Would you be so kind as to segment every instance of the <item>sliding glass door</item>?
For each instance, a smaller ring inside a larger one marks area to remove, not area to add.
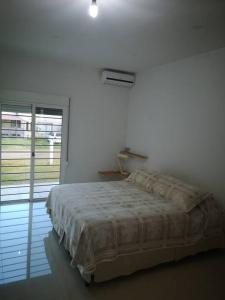
[[[1,109],[0,114],[0,133],[1,137],[0,148],[0,202],[22,201],[26,200],[31,201],[46,198],[51,188],[55,185],[61,183],[62,169],[62,147],[63,109],[54,107],[30,105],[16,105],[0,104]]]

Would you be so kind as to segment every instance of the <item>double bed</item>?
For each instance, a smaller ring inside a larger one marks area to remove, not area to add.
[[[211,249],[224,247],[224,236],[222,211],[211,194],[204,193],[169,176],[164,176],[154,172],[144,172],[139,170],[132,173],[128,179],[124,181],[66,184],[54,187],[50,193],[46,205],[55,230],[59,236],[60,241],[70,253],[72,266],[77,266],[83,279],[87,282],[100,282],[124,275],[130,274],[138,270],[147,268],[165,262],[178,260],[186,256]]]

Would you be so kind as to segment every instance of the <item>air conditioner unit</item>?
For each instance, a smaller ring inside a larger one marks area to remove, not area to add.
[[[115,85],[118,86],[131,87],[134,85],[135,81],[135,76],[136,75],[123,72],[119,72],[108,70],[103,70],[102,73],[102,82],[105,84]]]

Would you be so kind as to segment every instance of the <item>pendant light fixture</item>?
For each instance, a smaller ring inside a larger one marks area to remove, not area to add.
[[[92,0],[91,3],[90,7],[89,8],[89,14],[92,18],[96,18],[98,14],[98,11],[97,0]]]

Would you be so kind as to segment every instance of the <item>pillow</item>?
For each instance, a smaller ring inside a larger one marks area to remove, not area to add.
[[[185,212],[189,212],[190,211],[201,202],[210,196],[212,195],[210,194],[202,191],[196,187],[186,183],[182,181],[171,176],[163,175],[159,174],[158,179],[154,184],[152,188],[152,192],[161,196],[173,202]]]
[[[150,192],[152,184],[156,181],[156,172],[149,172],[142,170],[135,170],[130,174],[128,178],[124,179],[126,180],[124,181],[131,182],[138,185],[143,187]]]
[[[210,193],[205,192],[201,191],[196,187],[186,184],[182,184],[184,185],[178,185],[171,188],[167,196],[171,201],[176,204],[185,212],[190,212],[190,211],[204,200],[209,199],[207,198],[212,197],[212,194]]]
[[[168,180],[164,178],[160,177],[158,177],[156,182],[152,185],[152,193],[156,194],[162,197],[167,198],[167,195],[174,183],[172,183]]]

